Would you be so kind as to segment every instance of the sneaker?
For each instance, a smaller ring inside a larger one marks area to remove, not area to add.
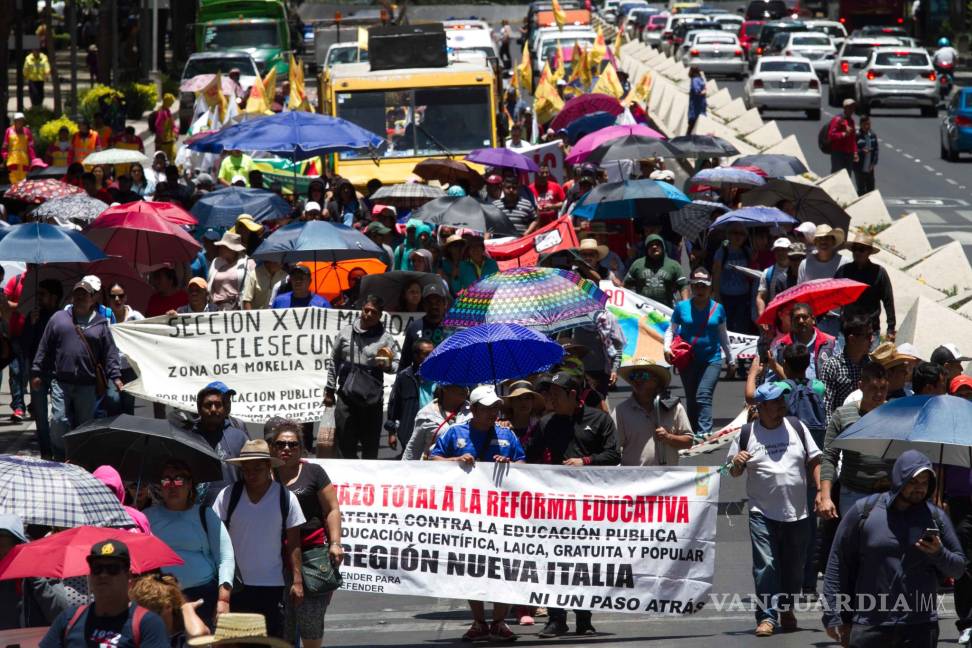
[[[20,409],[14,409],[10,417],[10,420],[15,423],[23,422],[24,418],[24,410]]]
[[[790,611],[780,612],[780,623],[781,629],[785,632],[795,631],[798,627],[796,618],[794,612]]]
[[[596,630],[589,622],[584,624],[578,624],[575,631],[575,634],[581,636],[590,636],[598,634]]]
[[[566,623],[558,622],[552,620],[547,622],[543,629],[538,635],[541,638],[549,638],[562,636],[569,633],[569,628]]]
[[[968,627],[962,630],[957,642],[960,645],[969,646],[972,642],[972,627]]]
[[[518,624],[522,626],[531,626],[535,624],[534,617],[527,615],[522,615],[519,619]]]
[[[474,621],[470,627],[462,637],[461,640],[464,642],[471,642],[487,640],[490,638],[490,628],[486,623],[482,622]]]
[[[502,621],[496,622],[494,621],[490,627],[488,633],[488,639],[495,642],[506,641],[514,641],[518,639],[518,635],[513,632],[506,623]]]
[[[548,612],[546,607],[541,607],[536,608],[534,615],[535,618],[539,618],[548,617]]]
[[[772,622],[768,620],[764,620],[758,624],[755,630],[755,637],[769,637],[773,635],[774,631],[774,626]]]

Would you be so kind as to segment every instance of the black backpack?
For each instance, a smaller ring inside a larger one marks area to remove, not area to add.
[[[832,150],[829,134],[829,128],[832,121],[825,121],[819,130],[817,140],[819,150],[823,153],[830,154]]]
[[[795,429],[803,447],[805,456],[805,468],[809,458],[809,454],[806,436],[807,428],[802,424],[800,420],[792,416],[786,416],[783,420],[788,423]],[[751,435],[755,422],[748,422],[742,426],[738,439],[740,451],[746,451],[748,447],[749,439]],[[809,471],[807,471],[808,476],[809,478]]]
[[[824,405],[821,399],[813,390],[808,382],[798,382],[788,378],[785,382],[790,385],[791,391],[786,397],[787,409],[790,416],[796,418],[806,426],[812,433],[816,433],[815,438],[823,439],[823,434],[826,430],[827,418]]]

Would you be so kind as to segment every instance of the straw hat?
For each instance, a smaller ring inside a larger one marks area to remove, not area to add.
[[[654,375],[660,383],[663,389],[668,387],[671,379],[671,372],[668,366],[647,358],[641,357],[633,359],[629,364],[621,366],[618,371],[619,375],[627,382],[631,383],[630,375],[637,371],[647,371]]]
[[[241,613],[225,613],[217,616],[215,634],[187,639],[190,646],[205,646],[225,644],[257,644],[282,648],[292,647],[292,643],[280,639],[268,637],[265,617],[261,614]]]
[[[241,225],[251,232],[258,233],[264,229],[263,225],[260,224],[255,221],[253,216],[247,213],[239,214],[239,216],[236,221],[236,225]]]
[[[588,354],[589,348],[576,342],[571,336],[565,335],[558,338],[557,343],[561,345],[567,356],[573,356],[582,359]]]
[[[594,250],[598,253],[598,261],[603,260],[608,255],[609,251],[608,246],[599,244],[597,240],[593,238],[586,238],[581,240],[579,245],[576,249],[580,252]]]
[[[534,408],[539,409],[543,409],[545,405],[544,399],[540,394],[533,390],[532,384],[528,381],[522,380],[511,382],[507,387],[507,392],[504,398],[505,400],[523,397],[530,397],[534,402]]]
[[[220,240],[213,245],[224,247],[236,252],[242,252],[246,249],[242,242],[240,235],[238,233],[231,231],[226,231]]]
[[[919,361],[916,356],[903,353],[898,350],[892,342],[884,342],[874,349],[869,356],[871,360],[881,364],[886,370],[899,365]]]
[[[813,236],[814,240],[827,237],[833,237],[835,240],[835,244],[838,248],[845,240],[845,233],[843,229],[839,228],[833,228],[827,224],[821,224],[816,227]]]
[[[465,239],[461,235],[457,234],[452,234],[446,239],[445,243],[445,247],[455,244],[459,243],[460,244],[465,244]]]
[[[228,463],[241,464],[247,461],[269,461],[272,467],[276,468],[283,465],[283,461],[278,458],[271,455],[268,443],[265,440],[259,439],[248,441],[244,444],[238,457],[234,458],[226,459]]]
[[[859,245],[866,246],[872,249],[872,253],[880,251],[873,236],[859,231],[853,231],[848,235],[847,242],[848,246]]]

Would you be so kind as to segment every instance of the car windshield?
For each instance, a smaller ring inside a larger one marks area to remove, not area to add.
[[[928,56],[920,52],[881,52],[875,55],[875,65],[885,66],[927,67],[929,64]]]
[[[236,23],[218,24],[208,26],[205,31],[205,49],[210,50],[218,50],[278,46],[279,42],[276,23],[271,22]]]
[[[799,73],[805,72],[809,73],[811,70],[810,65],[804,62],[794,61],[762,61],[760,67],[760,72],[776,72]]]
[[[553,56],[562,48],[565,50],[571,50],[575,44],[579,44],[582,49],[587,49],[593,44],[595,39],[591,37],[566,37],[562,38],[552,39],[544,41],[541,47],[541,59],[546,60]]]
[[[732,37],[708,36],[701,36],[696,39],[695,43],[696,45],[717,44],[736,44],[736,40]]]
[[[872,44],[847,44],[844,49],[841,56],[846,57],[858,57],[865,58],[869,56],[871,52],[876,46]]]
[[[185,80],[201,74],[229,73],[233,68],[239,68],[243,76],[255,76],[257,73],[253,66],[252,58],[239,56],[237,57],[216,57],[194,58],[189,60],[183,74]]]
[[[825,33],[833,37],[837,37],[841,38],[846,37],[845,31],[840,27],[836,25],[817,25],[812,28],[816,31],[820,31]]]
[[[831,43],[829,38],[821,36],[795,36],[790,43],[795,46],[829,46]]]
[[[424,157],[433,155],[466,153],[476,148],[492,146],[489,88],[484,86],[440,87],[408,90],[366,91],[338,93],[336,97],[337,116],[350,121],[372,132],[386,134],[388,142],[384,157]],[[358,159],[370,157],[366,152],[342,152],[341,159]]]
[[[364,62],[368,60],[368,50],[360,50],[360,59],[359,56],[359,49],[356,47],[342,47],[333,49],[329,52],[327,65],[332,66],[336,64],[341,64],[352,63],[360,61]]]
[[[649,29],[653,30],[657,30],[663,28],[665,24],[667,24],[668,17],[660,15],[654,15],[649,18],[648,25]]]

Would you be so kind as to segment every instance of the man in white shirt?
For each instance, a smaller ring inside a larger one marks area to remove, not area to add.
[[[840,255],[836,252],[845,241],[845,232],[840,228],[834,228],[826,224],[817,225],[813,241],[815,248],[800,264],[797,275],[797,284],[816,279],[833,278],[840,267],[851,261],[847,258]],[[818,317],[818,327],[830,335],[836,336],[840,330],[840,319],[836,312],[831,312]]]
[[[619,369],[619,375],[632,386],[632,395],[617,406],[612,415],[617,429],[619,446],[621,446],[621,466],[643,466],[678,465],[678,450],[690,447],[694,441],[690,423],[686,412],[678,399],[663,399],[662,395],[670,384],[671,374],[668,367],[646,358],[638,358]]]
[[[757,318],[762,315],[768,305],[776,295],[790,287],[789,278],[790,259],[789,254],[792,247],[791,241],[785,237],[780,237],[775,240],[772,246],[772,250],[775,258],[775,264],[763,270],[758,285],[755,302]],[[764,330],[768,330],[768,326],[764,326]]]
[[[245,442],[238,457],[226,460],[239,467],[243,480],[221,490],[212,508],[228,528],[244,588],[233,594],[232,608],[234,612],[260,613],[266,617],[268,636],[283,637],[283,620],[280,607],[286,583],[290,583],[289,593],[295,606],[299,606],[303,599],[301,540],[299,529],[306,521],[296,496],[272,478],[272,469],[281,465],[283,461],[271,456],[267,442],[261,439]],[[282,530],[285,531],[291,574],[285,578],[283,557]]]
[[[801,592],[806,554],[809,548],[810,524],[807,487],[809,482],[819,485],[821,453],[805,425],[793,417],[787,417],[786,395],[792,389],[787,382],[766,382],[757,389],[754,399],[758,409],[758,420],[745,425],[731,445],[728,456],[731,463],[730,475],[737,477],[747,470],[747,494],[750,508],[749,523],[752,546],[754,583],[757,602],[755,633],[757,637],[770,637],[778,626],[785,632],[796,629],[796,618],[792,610],[793,595]]]

